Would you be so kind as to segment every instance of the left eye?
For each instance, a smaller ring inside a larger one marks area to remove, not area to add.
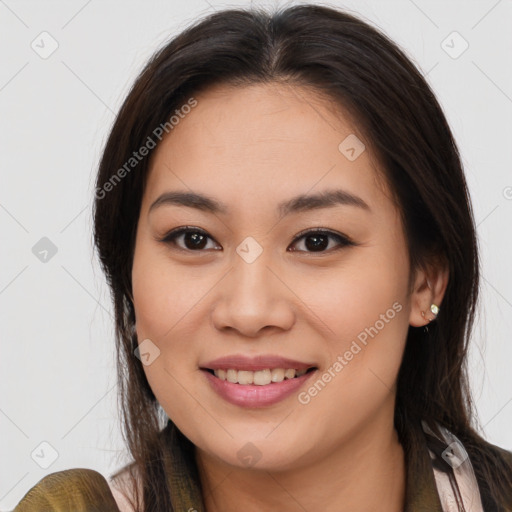
[[[337,241],[338,249],[344,248],[343,247],[355,245],[352,241],[345,236],[341,235],[328,230],[320,230],[316,229],[301,234],[295,238],[294,243],[303,239],[305,247],[309,250],[305,252],[328,252],[325,250],[329,245],[329,239]],[[332,250],[332,247],[328,248]]]
[[[338,243],[333,245],[339,248],[355,245],[350,239],[340,234],[324,229],[315,229],[300,234],[293,241],[292,246],[303,240],[305,249],[291,249],[291,252],[297,251],[302,252],[325,252],[333,248],[328,246],[331,239]],[[186,227],[179,228],[169,233],[159,241],[176,245],[182,250],[198,252],[206,248],[208,239],[213,240],[206,232],[198,228]],[[176,242],[181,238],[184,246]]]

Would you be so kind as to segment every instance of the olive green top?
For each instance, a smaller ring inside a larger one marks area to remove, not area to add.
[[[29,490],[12,512],[89,512],[93,511],[110,512],[120,512],[106,478],[97,471],[83,468],[75,468],[48,474]],[[405,512],[443,512],[437,488],[429,449],[439,452],[440,448],[433,446],[419,425],[415,425],[406,436],[404,447],[406,466],[406,485]],[[170,421],[162,432],[167,452],[164,458],[165,471],[169,484],[171,502],[176,512],[185,512],[190,510],[205,512],[196,464],[189,452],[183,448],[184,435]],[[478,471],[476,471],[484,512],[502,512],[488,494],[487,485],[478,479]],[[487,446],[512,464],[512,453],[487,443]],[[418,453],[411,457],[409,446],[421,446]],[[512,510],[512,489],[511,501],[506,510]],[[413,444],[414,439],[421,443]]]

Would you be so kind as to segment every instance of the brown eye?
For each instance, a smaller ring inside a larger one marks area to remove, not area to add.
[[[200,251],[206,248],[208,239],[213,240],[204,231],[197,228],[189,227],[182,228],[179,228],[168,233],[161,241],[165,243],[169,243],[175,245],[180,249],[191,251]],[[177,242],[181,239],[180,243]]]
[[[326,249],[330,250],[334,247],[329,247],[330,240],[334,240],[336,243],[334,246],[335,250],[348,246],[356,245],[346,237],[328,230],[317,230],[311,230],[298,236],[294,241],[294,244],[303,239],[304,239],[304,245],[305,249],[299,249],[302,252],[327,252]],[[293,249],[292,251],[296,251],[298,249]]]

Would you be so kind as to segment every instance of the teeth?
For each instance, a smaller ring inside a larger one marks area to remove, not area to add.
[[[232,383],[237,383],[238,381],[238,371],[233,369],[228,369],[227,372],[227,380]]]
[[[253,383],[256,385],[267,385],[271,383],[271,373],[270,369],[264,369],[266,370],[255,371],[254,374]],[[246,372],[249,373],[251,372]]]
[[[284,380],[285,370],[283,369],[272,369],[271,372],[271,378],[272,382],[280,382]]]
[[[252,384],[254,379],[254,372],[250,371],[238,371],[238,383],[243,385]]]
[[[267,369],[255,371],[251,371],[231,369],[226,370],[222,369],[218,369],[214,370],[214,375],[220,379],[233,383],[237,383],[243,385],[247,385],[251,384],[264,386],[273,383],[279,383],[286,379],[292,379],[304,375],[307,371],[307,369],[295,370],[297,369],[289,369],[277,368],[275,369]]]
[[[295,377],[295,370],[293,369],[286,369],[284,374],[284,378],[287,379],[291,379]]]

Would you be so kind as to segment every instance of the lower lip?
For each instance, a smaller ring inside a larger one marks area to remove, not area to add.
[[[273,383],[266,385],[243,385],[219,379],[214,375],[204,369],[203,372],[214,390],[223,398],[228,402],[238,406],[250,408],[259,408],[272,405],[283,400],[298,390],[312,375],[316,373],[316,369],[298,377],[291,379],[286,379],[278,383]]]

